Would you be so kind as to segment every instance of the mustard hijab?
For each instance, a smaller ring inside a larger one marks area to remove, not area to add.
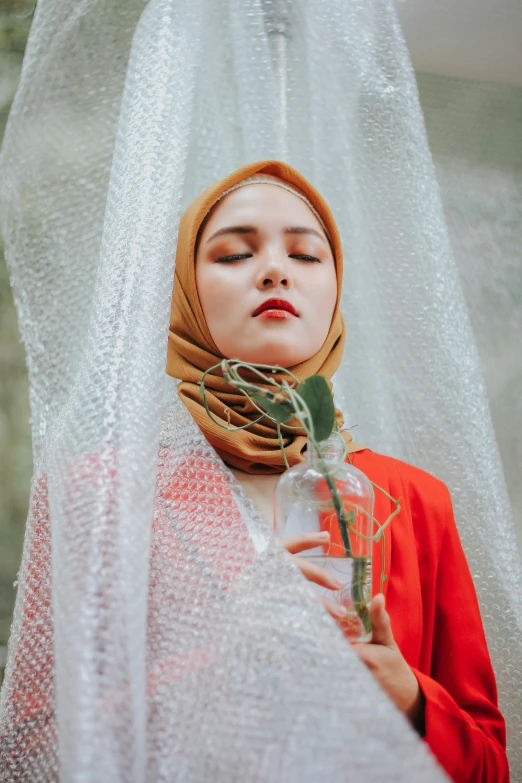
[[[217,348],[208,329],[197,291],[195,269],[195,248],[198,232],[208,212],[224,193],[253,175],[275,177],[308,200],[324,228],[332,246],[337,276],[337,299],[329,333],[321,349],[307,360],[289,369],[300,381],[319,372],[329,381],[340,365],[345,341],[345,324],[339,306],[343,269],[342,249],[338,230],[330,209],[321,195],[296,169],[281,161],[267,160],[244,165],[220,181],[213,184],[197,197],[182,215],[179,228],[166,369],[167,373],[181,381],[178,386],[178,394],[207,439],[227,464],[249,473],[282,473],[285,469],[284,458],[278,441],[276,423],[266,419],[246,429],[230,432],[212,421],[205,409],[199,389],[203,373],[224,358]],[[208,407],[214,417],[227,426],[240,427],[259,418],[259,412],[244,395],[228,384],[218,369],[206,376],[205,384]],[[303,451],[306,445],[306,434],[303,429],[286,431],[283,424],[282,431],[286,457],[290,467],[304,460]],[[350,452],[361,450],[347,431],[343,431]],[[342,428],[343,420],[341,412],[336,410],[337,422]]]

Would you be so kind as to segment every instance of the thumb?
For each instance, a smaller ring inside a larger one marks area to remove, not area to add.
[[[390,617],[385,608],[385,599],[383,594],[380,593],[372,599],[369,609],[370,618],[372,623],[372,636],[371,643],[387,646],[395,646],[391,625]]]

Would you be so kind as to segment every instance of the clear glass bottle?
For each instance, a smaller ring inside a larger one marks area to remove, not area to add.
[[[300,557],[306,558],[329,571],[335,579],[343,583],[342,589],[333,590],[311,583],[318,593],[346,607],[349,615],[341,623],[345,635],[352,641],[368,641],[371,636],[371,625],[367,608],[372,596],[372,543],[374,492],[371,482],[362,472],[344,460],[344,440],[339,432],[333,432],[329,439],[319,444],[317,448],[309,446],[305,461],[287,470],[281,477],[276,487],[275,498],[275,522],[278,538],[314,532],[329,531],[330,543],[298,553]]]

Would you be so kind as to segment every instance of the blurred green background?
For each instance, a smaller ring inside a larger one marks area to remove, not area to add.
[[[0,679],[1,683],[15,595],[14,583],[20,562],[29,495],[32,464],[27,375],[24,349],[19,337],[16,315],[4,257],[0,246],[0,497]],[[0,0],[0,139],[3,135],[12,100],[18,84],[22,61],[35,4],[32,0]]]

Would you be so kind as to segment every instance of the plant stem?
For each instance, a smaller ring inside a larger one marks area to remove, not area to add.
[[[351,594],[354,607],[361,621],[366,632],[370,633],[372,629],[371,621],[364,594],[364,585],[366,573],[367,562],[367,558],[363,557],[353,557],[352,570],[352,575]]]
[[[366,632],[370,633],[372,628],[371,621],[365,598],[364,591],[367,563],[367,557],[354,557],[349,534],[349,526],[354,517],[354,512],[347,513],[336,486],[334,477],[332,476],[324,459],[318,457],[318,466],[321,473],[324,477],[328,486],[334,507],[341,536],[345,551],[345,556],[352,559],[351,597],[354,608]],[[316,443],[314,444],[316,455],[320,453]]]
[[[331,496],[338,522],[340,532],[343,542],[346,557],[353,557],[352,549],[349,534],[349,519],[336,487],[334,478],[331,475],[324,461],[320,458],[319,463],[320,471],[326,480]]]

